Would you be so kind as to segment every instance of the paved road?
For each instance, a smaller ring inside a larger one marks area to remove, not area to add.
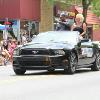
[[[66,75],[61,71],[57,71],[53,73],[49,73],[45,71],[35,71],[27,72],[26,75],[22,76],[16,76],[13,71],[11,66],[8,66],[4,67],[0,66],[0,100],[100,100],[100,71],[98,72],[93,72],[89,70],[86,69],[77,71],[77,73],[73,75]]]

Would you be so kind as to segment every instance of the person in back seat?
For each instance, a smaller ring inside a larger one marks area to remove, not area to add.
[[[82,21],[84,21],[84,18],[82,14],[77,14],[75,18],[75,23],[72,25],[71,30],[76,31],[78,31],[80,33],[80,37],[83,38],[85,37],[86,29],[86,24]]]

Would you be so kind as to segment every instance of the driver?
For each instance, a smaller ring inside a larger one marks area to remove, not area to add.
[[[65,13],[61,13],[60,16],[60,18],[57,25],[56,30],[59,31],[70,30],[71,29],[69,23],[68,25],[68,20],[66,18],[66,14]]]

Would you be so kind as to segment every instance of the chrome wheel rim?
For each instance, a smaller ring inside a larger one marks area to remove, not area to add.
[[[96,55],[97,59],[96,57],[96,64],[99,69],[100,69],[100,55],[99,51]]]
[[[72,71],[76,71],[77,61],[77,59],[75,53],[72,53],[70,59],[70,66],[72,70]]]

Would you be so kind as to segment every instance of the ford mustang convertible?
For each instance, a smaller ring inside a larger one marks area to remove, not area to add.
[[[16,75],[22,75],[28,70],[42,70],[53,71],[56,69],[62,69],[66,72],[64,73],[74,74],[77,69],[82,68],[91,68],[92,71],[99,71],[100,67],[100,53],[98,44],[87,39],[83,39],[81,40],[78,32],[76,31],[47,31],[49,32],[44,32],[37,35],[31,42],[18,47],[14,50],[13,59],[13,69]]]

